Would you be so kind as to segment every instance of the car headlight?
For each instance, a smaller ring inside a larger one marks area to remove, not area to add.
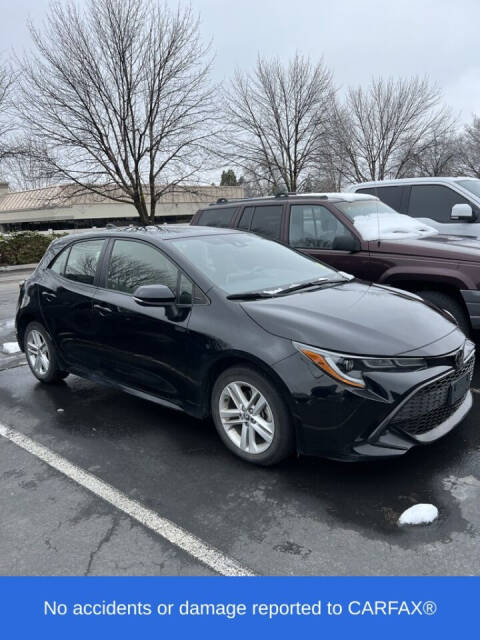
[[[422,358],[407,357],[403,358],[367,358],[359,356],[338,353],[299,343],[293,341],[293,346],[328,375],[346,385],[357,388],[365,388],[364,372],[379,370],[385,371],[390,370],[416,370],[426,368],[426,361]]]

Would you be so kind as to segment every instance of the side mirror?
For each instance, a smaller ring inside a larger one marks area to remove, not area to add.
[[[134,293],[134,299],[137,304],[144,306],[159,306],[157,307],[168,306],[174,304],[176,299],[176,296],[168,286],[162,285],[144,285],[137,288]]]
[[[466,203],[461,203],[453,205],[451,212],[451,219],[473,219],[473,213],[471,205]]]
[[[335,250],[340,250],[347,251],[352,253],[360,250],[360,244],[358,239],[352,234],[346,234],[337,237],[334,239],[332,249]]]

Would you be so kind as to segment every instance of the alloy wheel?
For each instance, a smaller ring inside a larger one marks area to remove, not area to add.
[[[26,348],[28,360],[34,372],[41,376],[47,375],[50,365],[50,351],[43,335],[37,329],[33,329],[28,333]]]
[[[223,390],[219,400],[219,412],[222,425],[227,435],[234,444],[244,452],[252,454],[260,454],[267,450],[273,441],[275,430],[275,425],[272,411],[264,395],[254,386],[246,382],[237,381],[229,383]]]

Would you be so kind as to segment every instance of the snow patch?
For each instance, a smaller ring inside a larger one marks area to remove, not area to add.
[[[416,504],[402,513],[398,521],[399,526],[408,525],[429,524],[438,518],[438,508],[431,504]]]
[[[440,233],[434,228],[406,215],[397,213],[371,213],[371,214],[356,216],[353,222],[364,240],[368,241],[375,240],[389,240],[428,237]]]
[[[4,354],[10,355],[15,354],[20,352],[20,348],[17,342],[6,342],[8,343],[3,343],[2,350]]]

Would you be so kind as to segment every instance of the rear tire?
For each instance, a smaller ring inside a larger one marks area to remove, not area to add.
[[[39,322],[30,322],[25,331],[24,345],[27,362],[34,376],[42,383],[54,383],[60,381],[68,376],[68,372],[64,371],[59,367],[55,349],[45,328]]]
[[[218,434],[227,448],[240,458],[259,465],[267,466],[275,464],[289,456],[294,451],[294,427],[288,407],[275,387],[265,376],[247,367],[229,368],[219,376],[214,385],[211,398],[212,415]]]
[[[461,303],[451,296],[442,292],[434,291],[418,291],[417,294],[427,301],[432,303],[441,309],[443,309],[450,313],[455,319],[460,329],[468,336],[471,332],[471,327],[469,319]]]

